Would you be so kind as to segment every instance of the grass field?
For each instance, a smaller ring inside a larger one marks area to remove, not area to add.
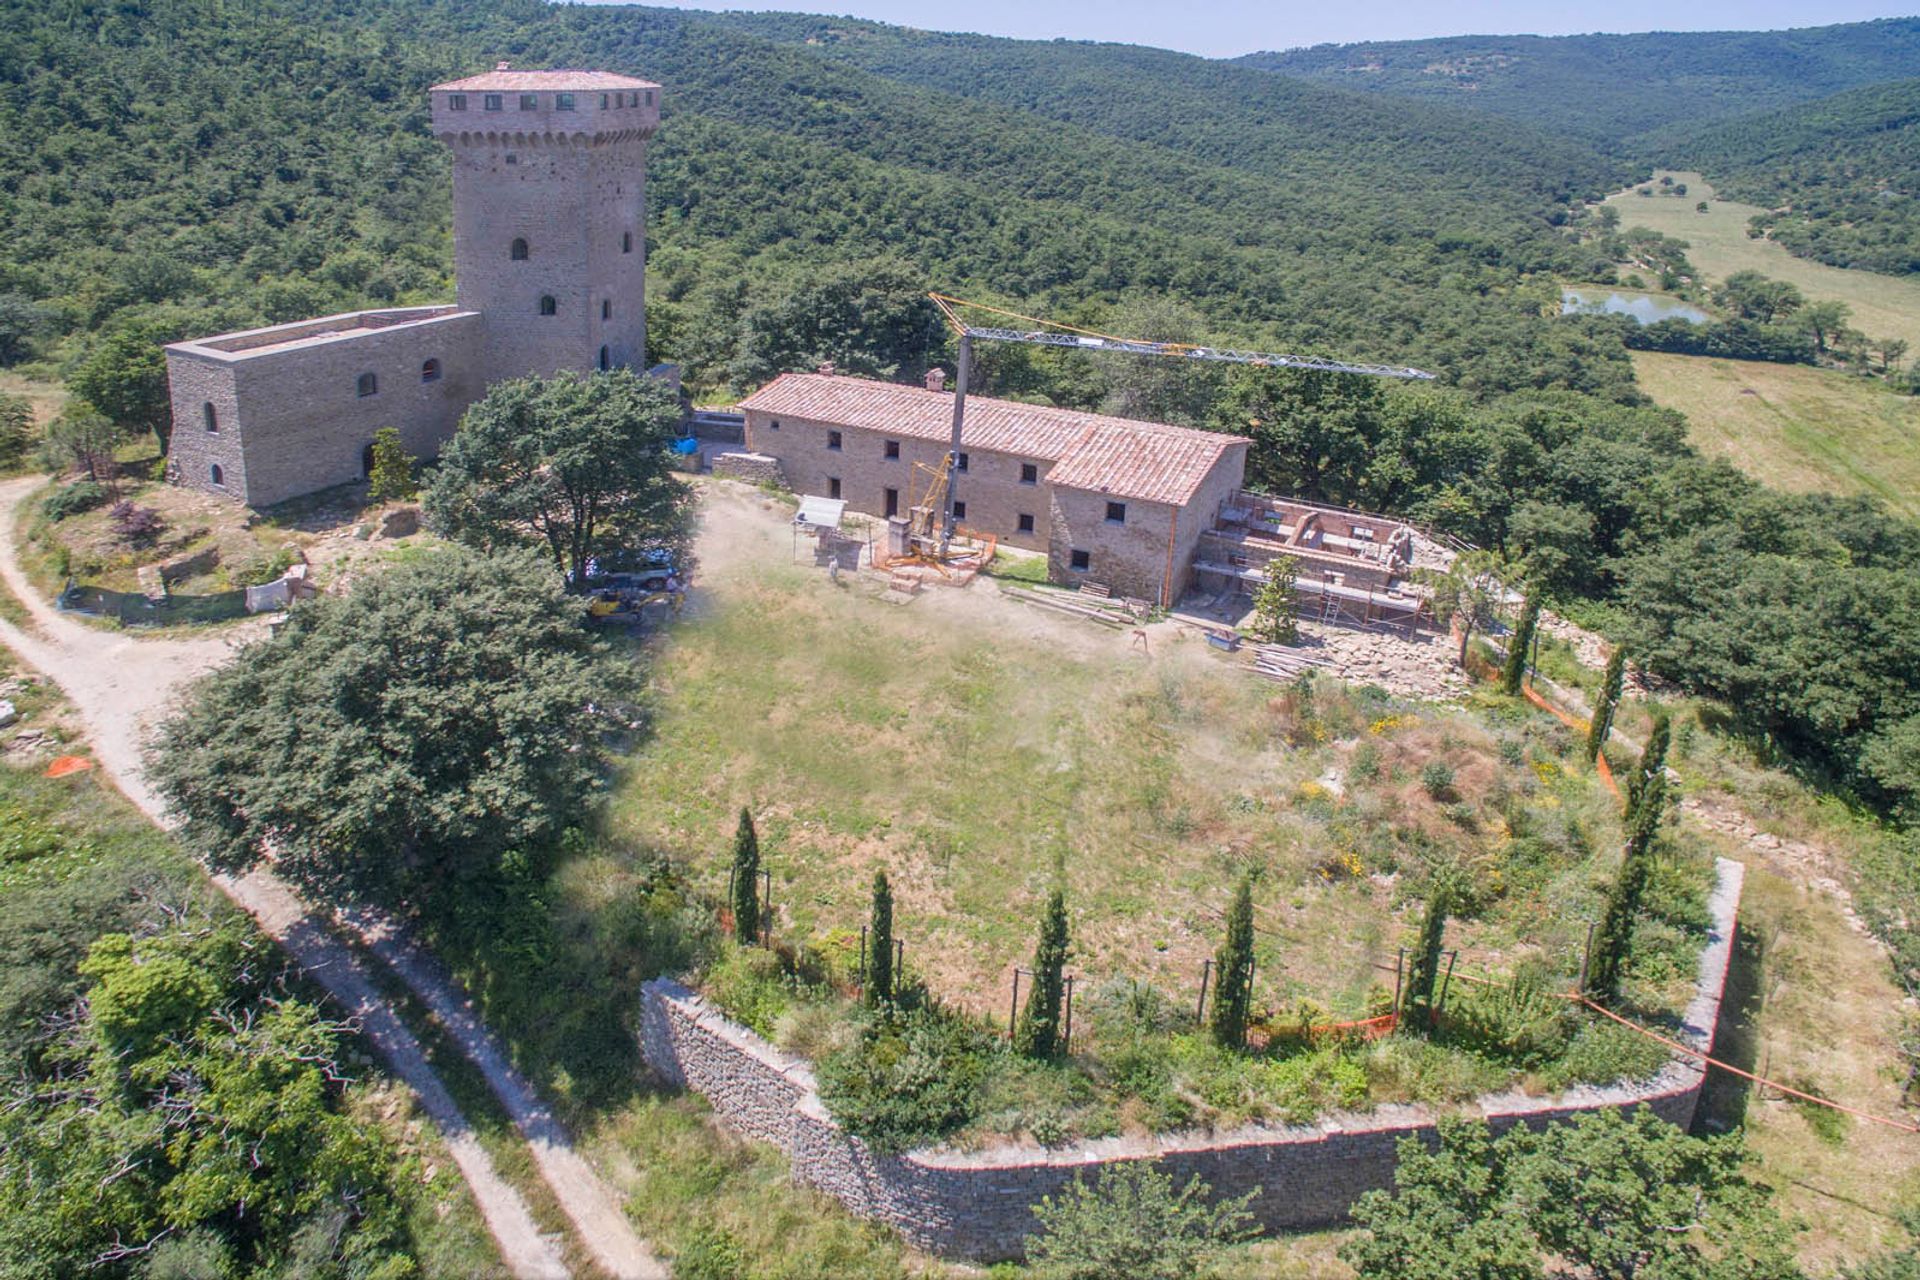
[[[1717,282],[1736,272],[1750,269],[1796,285],[1811,298],[1844,302],[1852,309],[1851,324],[1872,338],[1896,337],[1906,340],[1920,352],[1920,279],[1895,277],[1864,271],[1838,268],[1794,256],[1774,242],[1748,238],[1747,220],[1762,210],[1755,206],[1714,199],[1711,185],[1695,172],[1661,171],[1688,185],[1687,197],[1640,197],[1631,190],[1611,196],[1608,203],[1619,210],[1623,229],[1639,225],[1689,242],[1688,259],[1710,279]],[[1696,213],[1696,205],[1702,199],[1710,200],[1708,213]]]
[[[1687,415],[1692,443],[1704,453],[1725,458],[1759,481],[1789,491],[1873,495],[1907,517],[1920,516],[1920,398],[1899,394],[1878,380],[1812,367],[1636,351],[1633,360],[1637,382],[1657,403]]]

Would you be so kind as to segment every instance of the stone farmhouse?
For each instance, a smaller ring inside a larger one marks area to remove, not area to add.
[[[431,457],[449,439],[463,411],[496,380],[531,374],[641,366],[645,351],[645,156],[659,121],[661,87],[649,81],[593,70],[518,70],[504,63],[486,73],[431,88],[432,130],[452,150],[456,296],[454,304],[356,312],[178,343],[166,348],[174,425],[168,471],[173,481],[261,507],[361,478],[370,470],[372,436],[383,427],[396,428],[410,453]]]

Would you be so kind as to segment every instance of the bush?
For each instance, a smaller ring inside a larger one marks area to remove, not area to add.
[[[116,535],[122,542],[134,547],[150,546],[166,527],[157,509],[137,506],[129,500],[122,500],[111,508],[109,516]]]
[[[1224,1250],[1255,1235],[1252,1217],[1245,1210],[1253,1194],[1209,1204],[1210,1187],[1195,1176],[1178,1192],[1170,1175],[1143,1161],[1103,1167],[1091,1188],[1079,1177],[1059,1197],[1048,1196],[1033,1208],[1042,1232],[1027,1241],[1028,1259],[1047,1280],[1191,1280],[1208,1272]]]
[[[251,555],[228,569],[228,579],[237,587],[266,585],[282,577],[297,560],[297,553],[291,545],[283,545],[270,551]]]
[[[93,480],[80,480],[57,489],[43,501],[43,510],[49,520],[59,522],[95,509],[105,504],[108,499],[107,489]]]
[[[737,945],[723,949],[718,959],[707,971],[704,985],[708,994],[729,1016],[764,1037],[772,1039],[782,1017],[794,1006],[796,994],[794,983],[784,971],[778,954],[758,947]]]
[[[988,1038],[958,1017],[930,1007],[903,1013],[881,1012],[869,1019],[855,1043],[818,1064],[821,1098],[846,1128],[885,1153],[945,1138],[974,1119],[994,1047]]]
[[[1423,766],[1420,773],[1420,781],[1423,788],[1430,797],[1436,800],[1441,800],[1452,794],[1455,781],[1455,772],[1451,767],[1439,760],[1432,760]]]

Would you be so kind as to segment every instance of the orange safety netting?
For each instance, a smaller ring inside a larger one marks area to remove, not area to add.
[[[91,760],[84,757],[69,755],[56,758],[45,771],[43,776],[50,778],[58,778],[91,770],[94,766]]]
[[[1522,692],[1529,701],[1552,714],[1569,727],[1582,732],[1590,727],[1589,722],[1582,721],[1548,701],[1536,691],[1530,683],[1523,683]],[[1621,793],[1615,781],[1603,750],[1595,758],[1598,773],[1609,790],[1617,799],[1621,799]]]

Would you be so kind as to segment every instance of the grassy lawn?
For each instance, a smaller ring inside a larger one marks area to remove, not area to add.
[[[1920,399],[1898,394],[1878,380],[1857,377],[1838,370],[1635,351],[1633,359],[1637,383],[1659,404],[1686,414],[1693,443],[1705,453],[1727,459],[1758,480],[1785,490],[1871,494],[1905,516],[1920,516]]]
[[[1697,172],[1657,171],[1654,182],[1665,172],[1688,185],[1687,197],[1640,197],[1630,190],[1611,196],[1608,202],[1620,211],[1622,228],[1642,226],[1689,242],[1688,259],[1711,280],[1719,281],[1736,272],[1751,269],[1798,286],[1810,299],[1844,301],[1851,309],[1851,324],[1872,338],[1895,337],[1907,340],[1920,350],[1920,279],[1889,276],[1873,272],[1838,268],[1795,256],[1771,241],[1748,238],[1747,221],[1762,210],[1755,206],[1714,199],[1712,187]],[[1710,201],[1707,214],[1696,213],[1696,204],[1702,199]]]

